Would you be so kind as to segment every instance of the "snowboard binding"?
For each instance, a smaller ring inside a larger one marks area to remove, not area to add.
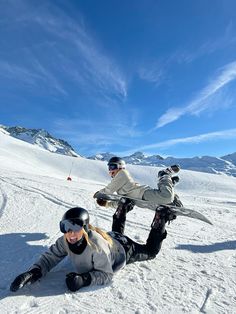
[[[159,228],[157,227],[164,224],[162,223],[167,223],[168,221],[168,224],[175,219],[176,219],[177,216],[176,213],[167,206],[163,205],[157,207],[155,215],[153,221],[151,225],[152,228]]]
[[[174,174],[178,173],[180,170],[180,166],[178,165],[172,165],[172,166],[165,168],[167,169],[161,170],[158,172],[158,178],[160,178],[166,175],[168,175],[172,176]]]

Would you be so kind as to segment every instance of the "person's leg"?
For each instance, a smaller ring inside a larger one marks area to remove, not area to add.
[[[146,244],[140,244],[128,238],[128,243],[125,248],[127,257],[127,264],[132,263],[138,261],[142,261],[152,259],[156,257],[159,252],[161,248],[162,242],[166,237],[167,233],[165,229],[165,223],[172,220],[176,218],[167,208],[163,206],[162,209],[156,211],[151,227],[150,233],[147,239]]]
[[[143,195],[142,199],[148,201],[161,205],[171,203],[174,199],[174,185],[179,181],[179,177],[175,176],[176,177],[172,177],[172,175],[178,173],[180,169],[181,168],[177,165],[173,165],[173,166],[167,168],[163,170],[159,171],[158,176],[159,179],[158,184],[158,189],[153,189],[151,188],[146,190]]]
[[[131,200],[123,198],[119,201],[117,209],[113,216],[112,231],[118,232],[122,234],[124,233],[125,224],[126,220],[126,214],[133,209],[134,205],[134,204]]]
[[[159,205],[167,204],[172,202],[174,198],[174,186],[170,176],[168,175],[159,178],[158,187],[158,189],[156,189],[150,188],[145,191],[142,198],[147,201],[153,202],[154,204]]]
[[[176,194],[175,193],[174,199],[172,203],[169,204],[172,205],[173,205],[177,207],[183,207],[183,204],[180,199],[178,195]]]
[[[159,230],[151,229],[146,244],[140,244],[130,239],[129,240],[129,247],[126,253],[127,257],[127,264],[139,261],[143,261],[155,258],[156,256],[159,252],[161,248],[162,242],[166,237],[168,232],[164,231],[163,233]]]

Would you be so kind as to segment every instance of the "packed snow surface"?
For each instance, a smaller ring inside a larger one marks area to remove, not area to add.
[[[236,226],[236,178],[227,176],[188,171],[180,171],[180,184],[175,188],[185,206],[199,211],[205,215],[213,222],[212,226],[196,220],[179,217],[167,227],[168,235],[156,259],[149,261],[130,264],[116,274],[111,284],[106,286],[89,286],[76,293],[68,292],[65,283],[65,275],[74,270],[68,258],[58,265],[40,281],[15,293],[9,291],[10,282],[20,273],[24,272],[60,235],[59,222],[63,214],[68,208],[79,205],[88,209],[91,217],[91,223],[108,231],[111,227],[113,210],[97,206],[92,195],[110,181],[105,162],[56,155],[0,132],[0,245],[1,249],[0,266],[0,313],[132,313],[140,314],[149,313],[236,313]],[[154,214],[152,210],[135,207],[127,216],[126,234],[138,242],[145,242]],[[156,187],[158,168],[129,165],[128,169],[138,182]],[[73,181],[66,181],[69,173]]]

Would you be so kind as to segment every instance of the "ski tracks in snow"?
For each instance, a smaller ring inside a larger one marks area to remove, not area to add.
[[[7,203],[7,195],[4,191],[2,187],[0,187],[0,219],[6,207]]]
[[[27,192],[34,193],[57,205],[65,206],[65,207],[69,208],[73,206],[74,206],[74,204],[66,202],[59,198],[54,196],[50,193],[35,187],[31,186],[27,186],[27,187],[14,182],[15,181],[11,180],[0,177],[0,180],[6,184],[9,184],[13,186],[14,187]]]
[[[206,293],[204,301],[200,309],[200,312],[203,313],[207,313],[206,308],[207,303],[209,298],[212,293],[212,289],[210,288],[208,288]]]
[[[202,195],[200,190],[193,204],[196,208],[200,204],[202,212],[213,216],[214,227],[180,217],[169,226],[167,226],[168,235],[158,256],[153,260],[129,265],[114,277],[114,281],[110,285],[100,288],[89,287],[76,294],[68,293],[64,282],[65,272],[60,266],[58,271],[53,271],[38,283],[14,295],[15,302],[11,313],[38,314],[49,313],[58,314],[79,313],[98,312],[101,307],[104,312],[134,314],[159,313],[163,314],[184,313],[229,313],[226,309],[233,309],[232,303],[236,301],[234,290],[234,274],[235,268],[230,267],[236,262],[231,250],[222,255],[215,244],[226,240],[229,235],[234,235],[230,220],[225,218],[233,216],[234,198],[227,203],[227,210],[221,213],[220,206],[224,206],[227,199],[223,197],[218,199],[209,196],[205,193],[202,186]],[[110,231],[114,209],[98,207],[92,197],[92,187],[88,183],[78,185],[50,179],[27,180],[23,178],[9,177],[0,177],[0,215],[11,210],[15,202],[20,201],[14,207],[26,205],[26,209],[22,211],[22,215],[27,214],[27,209],[31,211],[30,224],[27,225],[33,232],[36,218],[38,222],[37,230],[46,230],[50,235],[50,245],[60,234],[58,227],[58,222],[64,209],[69,207],[80,206],[87,208],[91,215],[91,223]],[[153,216],[153,211],[136,208],[127,215],[126,234],[137,241],[144,243],[148,234]],[[6,299],[1,305],[2,313],[8,313],[10,305],[6,308],[3,304],[11,303],[6,296],[11,296],[6,287],[2,286],[1,297]],[[9,217],[4,215],[5,226],[10,225],[16,215],[9,213]],[[24,249],[25,258],[20,262],[20,269],[24,270],[25,262],[30,257]],[[49,240],[40,240],[40,244],[49,244]],[[226,223],[222,228],[216,226],[222,221]],[[190,197],[185,192],[185,199],[192,201]],[[219,200],[218,204],[214,204],[214,200]],[[19,222],[24,223],[25,216]],[[94,186],[94,193],[98,187],[98,186]],[[84,189],[87,184],[90,189]],[[34,220],[33,215],[38,215]],[[214,231],[218,227],[218,232]]]

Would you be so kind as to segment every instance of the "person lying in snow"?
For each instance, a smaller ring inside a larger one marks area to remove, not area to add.
[[[141,185],[135,182],[128,171],[126,169],[125,161],[119,157],[112,157],[108,163],[108,167],[109,173],[112,179],[110,183],[104,188],[98,191],[94,194],[94,198],[96,198],[98,193],[102,193],[109,194],[116,193],[127,198],[124,202],[124,199],[118,203],[104,200],[100,198],[97,198],[98,205],[108,207],[115,207],[116,211],[113,216],[112,231],[124,233],[126,217],[127,212],[133,209],[134,205],[139,206],[138,201],[133,201],[128,197],[152,202],[157,205],[172,204],[178,206],[183,206],[178,196],[174,192],[174,185],[179,181],[179,177],[176,176],[172,177],[173,174],[178,173],[181,168],[177,165],[172,166],[158,172],[158,176],[159,180],[157,189],[154,189],[146,185]]]
[[[11,284],[9,289],[13,292],[17,291],[26,285],[30,285],[37,281],[54,267],[67,256],[69,256],[77,272],[72,272],[66,275],[66,284],[69,290],[74,292],[85,286],[94,285],[103,285],[111,282],[113,275],[127,264],[139,261],[143,261],[155,258],[160,250],[162,242],[166,237],[167,233],[165,230],[165,223],[176,218],[170,210],[164,206],[156,211],[146,243],[142,244],[135,242],[126,236],[116,232],[106,232],[89,224],[89,214],[86,209],[79,207],[71,208],[64,214],[60,223],[60,231],[65,234],[58,239],[45,253],[43,253],[40,257],[30,268],[29,270],[17,276]]]

